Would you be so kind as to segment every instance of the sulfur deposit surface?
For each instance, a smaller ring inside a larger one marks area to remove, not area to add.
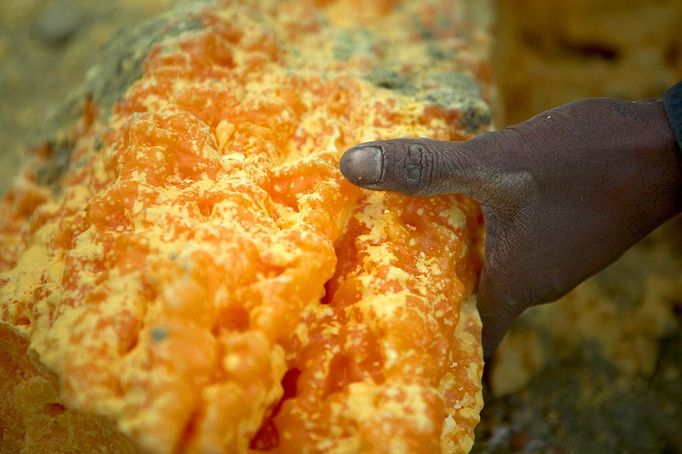
[[[481,216],[475,203],[460,197],[409,199],[400,195],[363,192],[345,182],[337,168],[341,151],[357,142],[397,137],[465,138],[488,127],[489,114],[478,87],[487,85],[486,36],[472,32],[477,22],[464,2],[376,1],[361,10],[353,0],[325,2],[264,0],[183,5],[155,30],[138,68],[134,65],[113,102],[107,71],[91,72],[95,89],[81,98],[79,119],[72,127],[38,149],[0,207],[0,328],[6,341],[1,415],[3,444],[28,449],[84,448],[90,446],[72,422],[112,436],[100,437],[120,451],[138,449],[154,452],[244,452],[251,450],[330,452],[467,452],[482,404],[480,326],[472,295],[479,267]],[[31,380],[44,383],[45,392],[20,394]]]

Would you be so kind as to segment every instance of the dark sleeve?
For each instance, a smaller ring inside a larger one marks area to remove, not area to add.
[[[678,144],[678,148],[682,149],[682,83],[681,81],[667,90],[663,96],[663,100],[667,115],[672,129]]]

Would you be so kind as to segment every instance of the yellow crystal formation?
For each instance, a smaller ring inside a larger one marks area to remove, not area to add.
[[[74,129],[69,167],[54,185],[40,185],[39,169],[56,156],[52,146],[42,148],[3,201],[0,224],[0,329],[14,346],[4,353],[17,364],[35,351],[38,368],[29,373],[51,385],[60,414],[43,415],[56,428],[72,427],[64,415],[94,415],[121,448],[154,452],[464,452],[470,449],[481,403],[480,322],[471,296],[478,275],[481,216],[475,203],[462,197],[410,198],[395,194],[364,192],[346,182],[337,169],[342,150],[362,141],[400,137],[462,139],[486,125],[486,108],[476,87],[486,81],[487,67],[475,50],[464,2],[376,1],[357,16],[361,1],[261,1],[203,3],[192,13],[201,26],[158,42],[146,55],[142,72],[106,116],[95,101],[86,102],[82,119]],[[2,373],[16,378],[3,390],[2,421],[19,413],[17,367],[2,365]],[[10,433],[17,446],[27,443],[31,416]],[[74,447],[83,441],[74,435],[67,441]]]

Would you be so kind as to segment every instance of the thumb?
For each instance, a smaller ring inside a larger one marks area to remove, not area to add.
[[[477,169],[472,160],[476,153],[468,153],[464,142],[451,142],[426,139],[396,139],[394,140],[367,142],[347,150],[341,158],[340,167],[342,173],[351,182],[366,189],[395,191],[410,195],[427,195],[460,192],[475,197],[476,181],[482,181],[475,174]]]

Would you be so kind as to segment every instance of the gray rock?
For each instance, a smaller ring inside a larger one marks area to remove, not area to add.
[[[37,31],[40,39],[46,44],[56,46],[61,45],[68,41],[75,34],[85,18],[85,13],[80,7],[73,2],[61,1],[49,5],[40,13],[36,20]]]

